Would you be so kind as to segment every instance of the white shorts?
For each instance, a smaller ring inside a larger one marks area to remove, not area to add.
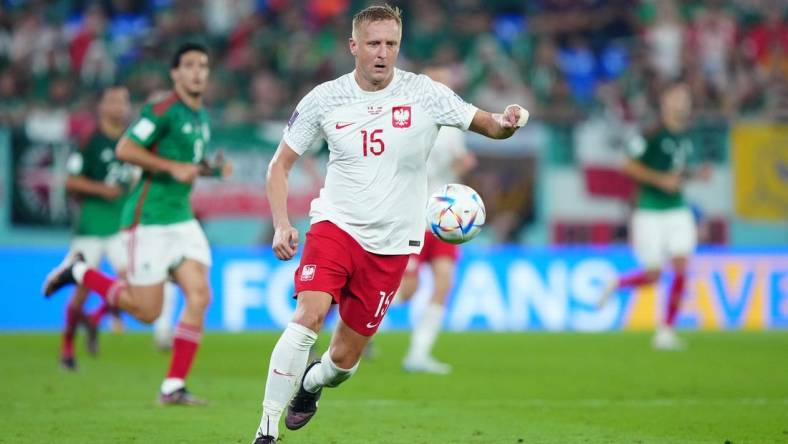
[[[631,227],[631,239],[634,252],[641,264],[650,269],[661,268],[670,259],[676,257],[686,257],[692,254],[697,244],[697,229],[692,213],[687,207],[665,210],[638,209],[634,211]]]
[[[128,260],[127,279],[131,285],[151,285],[167,281],[171,271],[186,259],[192,259],[207,266],[211,266],[211,253],[207,239],[202,229],[196,219],[174,224],[162,225],[139,225],[130,230],[124,231],[124,235],[128,246]]]
[[[96,268],[100,265],[102,258],[106,257],[113,270],[117,273],[122,272],[126,269],[127,261],[126,245],[121,232],[114,235],[105,237],[95,236],[77,236],[72,239],[69,250],[65,260],[69,261],[75,254],[80,253],[84,256],[86,263],[92,268]]]

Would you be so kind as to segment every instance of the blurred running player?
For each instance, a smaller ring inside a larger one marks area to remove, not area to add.
[[[422,372],[438,374],[448,374],[452,370],[450,365],[439,361],[432,356],[432,350],[442,325],[448,295],[453,284],[459,249],[457,245],[444,242],[427,231],[424,240],[424,245],[420,254],[410,256],[398,293],[399,298],[403,301],[409,301],[419,286],[419,265],[429,264],[433,279],[434,285],[431,297],[412,333],[409,349],[403,362],[403,368],[410,372]],[[427,160],[428,197],[448,183],[457,183],[476,163],[476,157],[467,150],[464,133],[458,128],[446,126],[440,129],[433,148]],[[451,73],[447,68],[435,68],[425,69],[425,74],[435,81],[451,85]]]
[[[207,113],[202,105],[202,95],[207,85],[209,70],[207,50],[203,45],[189,43],[181,46],[173,57],[170,74],[174,84],[174,91],[163,100],[144,106],[140,117],[127,131],[116,147],[118,158],[144,168],[143,179],[132,192],[124,209],[122,221],[128,243],[128,280],[111,278],[91,267],[79,255],[73,261],[53,271],[45,282],[45,295],[49,296],[65,285],[75,283],[83,285],[100,294],[111,307],[117,307],[146,323],[153,322],[161,312],[165,281],[171,276],[185,293],[185,306],[174,334],[172,354],[168,374],[160,386],[159,401],[163,404],[203,404],[186,389],[185,382],[199,345],[206,311],[211,297],[208,277],[211,255],[207,240],[193,213],[189,200],[192,184],[198,176],[228,177],[232,171],[231,164],[224,162],[211,166],[205,159],[205,151],[210,135]]]
[[[525,121],[527,112],[517,105],[509,105],[502,114],[490,114],[467,103],[445,86],[425,76],[395,69],[402,32],[400,10],[387,5],[368,7],[354,16],[349,47],[355,59],[355,71],[317,86],[301,100],[289,121],[282,140],[268,168],[267,189],[275,230],[272,248],[279,260],[292,260],[298,249],[299,234],[289,221],[287,209],[287,177],[295,161],[320,137],[327,139],[330,154],[325,185],[310,207],[311,225],[295,276],[296,312],[272,351],[266,384],[262,416],[254,444],[276,443],[280,418],[289,400],[285,424],[291,431],[303,427],[315,415],[323,387],[336,387],[355,374],[363,349],[379,327],[399,285],[410,254],[419,253],[424,240],[427,181],[426,162],[441,126],[451,126],[500,139],[510,137]],[[307,367],[308,354],[332,304],[338,304],[340,318],[327,351]]]
[[[687,166],[692,149],[692,143],[686,133],[690,120],[691,108],[691,95],[687,84],[677,82],[666,86],[660,97],[660,126],[654,129],[647,138],[637,137],[630,142],[630,157],[624,167],[625,172],[638,183],[637,207],[633,214],[631,226],[631,240],[635,254],[645,269],[620,277],[608,285],[600,300],[600,306],[605,304],[617,290],[654,284],[659,278],[666,264],[670,264],[673,270],[673,278],[669,291],[667,306],[653,339],[654,348],[674,350],[683,348],[684,344],[675,334],[674,325],[685,287],[688,259],[695,249],[697,241],[697,231],[692,212],[683,199],[681,189],[686,180],[692,176]],[[701,178],[707,178],[709,174],[708,168],[700,168],[697,175]]]
[[[105,256],[118,276],[124,276],[126,267],[126,249],[120,234],[121,214],[130,188],[139,176],[138,169],[131,165],[118,160],[115,155],[115,147],[127,126],[130,107],[128,90],[122,86],[111,86],[103,89],[98,106],[98,124],[96,129],[84,142],[81,147],[70,155],[67,162],[68,176],[65,183],[66,190],[79,197],[79,211],[75,220],[75,234],[64,262],[69,263],[80,252],[89,266],[96,268]],[[88,332],[87,350],[94,355],[98,352],[97,332],[100,321],[110,308],[104,302],[95,312],[88,314],[82,311],[90,289],[78,284],[67,306],[60,355],[61,367],[75,371],[76,365],[73,340],[79,323],[84,323]],[[120,322],[117,311],[113,311],[115,323]]]

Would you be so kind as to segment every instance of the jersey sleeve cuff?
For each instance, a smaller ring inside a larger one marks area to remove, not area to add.
[[[462,130],[466,131],[469,129],[472,122],[478,110],[478,108],[472,105],[469,105],[467,113],[462,123]]]
[[[145,148],[149,148],[152,143],[146,143],[130,132],[129,132],[125,135],[128,139]]]
[[[309,146],[303,147],[298,144],[299,143],[294,143],[290,137],[289,138],[289,134],[285,134],[283,137],[283,141],[295,152],[300,156],[308,150]]]

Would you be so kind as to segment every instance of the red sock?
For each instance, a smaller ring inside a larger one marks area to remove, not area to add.
[[[112,307],[116,305],[119,292],[126,286],[125,280],[117,279],[113,279],[99,271],[91,268],[85,272],[83,280],[83,285],[101,296],[105,303]]]
[[[102,303],[101,306],[88,316],[88,320],[92,326],[97,326],[100,324],[101,320],[111,309],[107,303]]]
[[[178,324],[175,330],[173,342],[173,348],[169,371],[166,378],[174,378],[185,379],[188,374],[200,342],[202,334],[202,327],[189,325],[182,322]]]
[[[642,286],[651,283],[645,271],[640,271],[621,277],[618,284],[619,289]]]
[[[76,332],[76,328],[79,321],[83,314],[80,308],[74,308],[69,305],[66,309],[65,320],[65,324],[62,336],[61,353],[62,357],[73,357],[73,340]]]
[[[669,298],[665,321],[667,326],[674,326],[675,321],[684,291],[685,281],[685,274],[676,274],[670,288]]]

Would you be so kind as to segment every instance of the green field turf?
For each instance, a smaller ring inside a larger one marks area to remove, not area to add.
[[[644,333],[578,334],[493,334],[485,333],[447,334],[442,337],[435,354],[456,366],[452,376],[407,375],[400,371],[399,362],[407,341],[405,333],[386,333],[375,338],[379,356],[362,364],[356,376],[340,388],[324,390],[319,413],[308,426],[297,432],[284,431],[282,442],[286,444],[313,443],[780,443],[788,443],[788,332],[749,333],[727,332],[723,333],[685,333],[691,348],[682,352],[654,352],[649,346],[649,335]],[[258,421],[268,357],[277,335],[270,333],[206,334],[190,383],[192,391],[211,400],[207,408],[157,407],[154,400],[168,357],[153,351],[151,337],[143,334],[104,335],[100,358],[81,357],[79,373],[67,374],[56,366],[58,339],[54,334],[0,335],[0,443],[250,443]]]

